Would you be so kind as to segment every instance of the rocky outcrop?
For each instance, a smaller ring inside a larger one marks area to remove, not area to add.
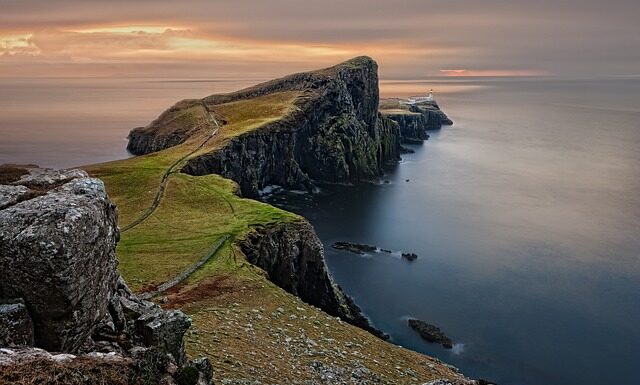
[[[383,115],[389,119],[394,121],[399,125],[402,143],[419,143],[429,138],[427,131],[428,123],[427,125],[427,120],[423,114],[419,113],[406,111],[407,112],[402,112],[388,113],[384,112]]]
[[[13,196],[0,212],[0,296],[6,298],[23,298],[34,324],[36,346],[49,350],[71,352],[78,351],[90,336],[93,329],[104,316],[118,277],[116,270],[115,247],[118,236],[116,207],[107,196],[102,181],[91,178],[81,170],[61,171],[31,169],[29,173],[14,183]],[[27,195],[36,197],[32,199],[22,200]]]
[[[441,129],[443,125],[451,125],[453,123],[439,107],[436,102],[426,102],[402,108],[387,108],[381,109],[381,115],[398,123],[402,143],[420,143],[429,138],[428,131]]]
[[[364,244],[354,243],[342,241],[339,241],[332,244],[333,249],[348,251],[352,253],[360,255],[364,255],[366,253],[375,252],[379,249],[376,246]]]
[[[432,343],[437,343],[441,344],[444,348],[451,349],[453,346],[453,342],[449,337],[445,335],[443,331],[436,326],[427,323],[421,320],[413,319],[408,319],[408,325],[413,329],[425,340]]]
[[[349,296],[343,293],[339,286],[334,283],[328,271],[325,263],[322,244],[309,223],[302,219],[298,221],[257,228],[238,244],[240,248],[251,263],[263,269],[268,275],[270,280],[287,291],[299,297],[306,302],[320,308],[331,315],[337,316],[354,325],[369,331],[382,338],[388,338],[385,334],[372,327],[367,318],[363,316],[360,309]]]
[[[64,353],[52,353],[41,348],[0,348],[0,384],[29,385],[33,384],[48,385],[56,385],[60,384],[71,385],[158,385],[212,385],[213,370],[208,360],[196,359],[181,367],[177,367],[163,352],[155,348],[136,348],[129,357],[113,352],[107,353],[95,352],[79,355]]]
[[[385,162],[399,159],[399,128],[395,123],[378,115],[378,86],[377,63],[368,57],[359,57],[327,69],[291,75],[230,94],[209,96],[202,101],[208,106],[248,99],[283,91],[298,91],[303,94],[295,102],[295,109],[283,118],[231,139],[223,148],[190,159],[181,171],[194,175],[219,174],[237,182],[244,196],[257,197],[260,189],[268,185],[279,185],[286,188],[310,189],[315,181],[333,183],[352,183],[379,177]],[[153,152],[186,140],[190,130],[167,127],[175,124],[175,119],[170,119],[170,109],[148,127],[131,131],[129,149],[137,154]],[[180,139],[167,139],[170,134]],[[183,112],[174,112],[176,118]]]
[[[201,100],[183,100],[168,109],[146,127],[138,127],[131,130],[128,137],[129,141],[127,146],[127,150],[134,155],[140,155],[165,149],[182,143],[192,135],[197,132],[199,127],[206,121],[206,115],[203,115],[204,111]]]
[[[26,172],[11,180],[12,185],[1,185],[3,208],[0,212],[0,347],[33,345],[51,351],[73,354],[93,352],[106,353],[132,358],[141,351],[153,350],[177,368],[195,367],[197,363],[188,363],[185,356],[183,337],[192,320],[179,310],[165,311],[154,303],[140,299],[131,292],[116,270],[115,247],[119,237],[116,207],[108,197],[101,181],[90,177],[82,170],[58,170],[30,168]]]

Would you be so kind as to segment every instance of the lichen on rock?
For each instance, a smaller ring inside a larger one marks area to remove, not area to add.
[[[192,320],[179,310],[165,311],[154,303],[140,299],[133,294],[117,271],[115,248],[119,238],[116,207],[107,195],[102,181],[89,177],[84,171],[29,168],[27,173],[12,181],[10,185],[0,185],[5,204],[0,211],[0,322],[0,364],[4,366],[20,365],[41,359],[59,363],[75,360],[77,353],[93,359],[88,366],[100,365],[101,358],[118,357],[124,363],[137,362],[142,364],[152,351],[165,358],[166,363],[156,369],[158,376],[171,377],[168,364],[182,366],[196,364],[188,363],[184,349],[183,337]],[[200,384],[210,384],[210,372],[196,377],[209,379]],[[21,346],[21,351],[3,348]],[[198,361],[198,366],[206,369],[206,364]],[[63,354],[49,355],[46,350]]]

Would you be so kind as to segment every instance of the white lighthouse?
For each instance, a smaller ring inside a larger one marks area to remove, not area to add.
[[[433,89],[430,89],[429,93],[425,96],[412,96],[408,98],[406,102],[401,102],[401,104],[412,105],[418,104],[421,103],[434,102],[434,100]]]

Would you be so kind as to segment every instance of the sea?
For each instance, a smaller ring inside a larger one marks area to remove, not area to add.
[[[381,97],[404,97],[433,89],[439,105],[455,123],[432,133],[422,145],[406,145],[415,151],[389,167],[381,180],[352,186],[321,185],[315,194],[278,192],[266,198],[272,203],[305,216],[314,226],[325,247],[327,263],[336,282],[351,295],[376,327],[390,334],[392,342],[439,358],[472,377],[488,379],[502,385],[580,385],[637,384],[640,379],[640,78],[442,78],[381,82]],[[125,137],[131,128],[144,125],[177,100],[230,91],[255,83],[260,79],[185,80],[179,79],[45,78],[37,79],[0,79],[0,163],[28,163],[51,167],[71,167],[127,157]],[[422,340],[406,323],[409,318],[421,319],[442,329],[455,342],[452,350]],[[336,241],[365,243],[393,251],[358,255],[331,248]],[[413,263],[401,257],[403,251],[418,254]]]

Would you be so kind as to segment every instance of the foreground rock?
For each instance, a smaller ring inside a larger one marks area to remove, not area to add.
[[[119,237],[116,208],[107,195],[103,183],[80,170],[58,170],[27,168],[21,174],[13,170],[2,179],[11,185],[2,185],[4,207],[0,212],[0,336],[0,347],[34,346],[64,354],[51,356],[38,349],[25,349],[18,351],[2,350],[4,365],[19,365],[42,359],[58,362],[75,359],[76,353],[94,357],[120,357],[127,362],[140,362],[150,357],[158,365],[147,375],[154,376],[171,371],[173,376],[190,369],[192,378],[211,378],[200,370],[208,364],[202,361],[188,363],[184,349],[183,337],[192,320],[179,310],[165,311],[153,303],[139,299],[131,292],[116,270],[115,247]]]
[[[116,207],[107,196],[102,182],[79,170],[61,171],[30,169],[30,173],[12,184],[20,190],[14,190],[14,205],[8,205],[0,211],[0,295],[6,298],[23,298],[34,324],[36,345],[48,350],[70,352],[77,352],[90,336],[94,328],[104,316],[118,277],[116,270],[115,247],[118,237]],[[36,196],[32,199],[22,200],[25,195]]]
[[[420,320],[414,319],[408,319],[408,325],[417,332],[422,338],[431,343],[438,343],[450,350],[453,346],[452,340],[448,337],[437,327]]]
[[[131,356],[125,356],[115,353],[107,353],[93,352],[81,355],[76,355],[65,353],[51,353],[39,348],[22,348],[18,349],[0,348],[0,383],[19,385],[44,384],[85,385],[139,385],[143,384],[182,385],[212,385],[212,369],[208,362],[197,360],[179,368],[172,364],[167,356],[157,349],[137,349]]]

